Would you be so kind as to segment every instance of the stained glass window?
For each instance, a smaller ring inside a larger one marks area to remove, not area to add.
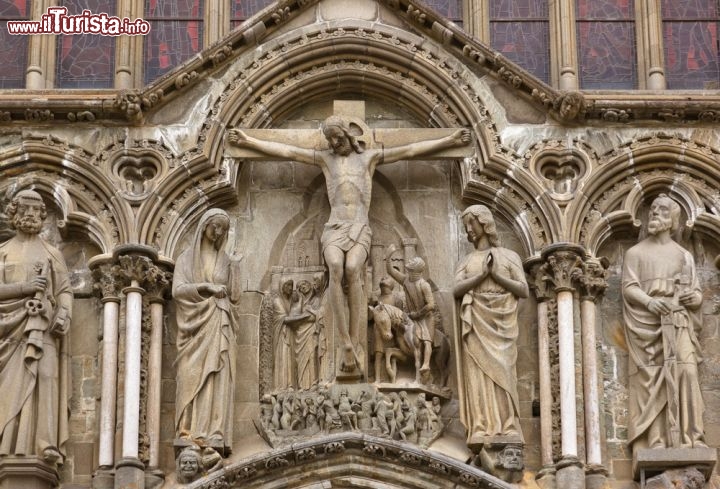
[[[0,0],[0,67],[0,88],[25,88],[25,74],[27,62],[29,35],[10,35],[7,30],[7,21],[27,19],[30,11],[30,2],[26,0]]]
[[[203,0],[145,0],[145,18],[151,23],[151,33],[145,37],[145,82],[149,83],[193,56],[203,48]]]
[[[56,88],[109,88],[113,87],[114,67],[115,37],[96,34],[80,34],[78,35],[65,35],[57,36],[57,47],[58,51],[56,69]],[[112,16],[117,15],[116,0],[63,0],[60,5],[67,7],[69,16],[80,14],[85,10],[89,10],[94,14],[107,13]]]
[[[720,19],[718,5],[715,0],[663,0],[661,5],[663,21],[664,48],[667,89],[720,89],[720,75],[718,67],[718,23]]]
[[[633,89],[637,87],[634,9],[634,0],[577,0],[576,4],[579,74],[580,87],[584,89]]]
[[[543,81],[549,82],[549,37],[548,0],[492,0],[490,4],[490,30],[492,47]]]
[[[237,27],[244,21],[274,2],[276,0],[231,0],[231,29],[235,29]]]
[[[462,24],[462,6],[460,0],[425,0],[424,3],[436,12],[461,26]]]

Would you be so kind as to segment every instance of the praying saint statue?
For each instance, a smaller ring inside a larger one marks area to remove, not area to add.
[[[331,213],[321,237],[322,253],[329,270],[328,299],[334,323],[342,343],[343,353],[339,363],[340,371],[347,373],[363,370],[356,349],[363,309],[367,306],[363,289],[365,265],[369,255],[371,240],[371,231],[369,225],[369,212],[372,189],[372,178],[378,165],[423,156],[429,156],[446,148],[469,145],[471,139],[469,129],[459,129],[447,137],[392,147],[366,148],[362,139],[362,130],[348,118],[333,115],[327,118],[322,126],[322,131],[329,145],[329,149],[319,150],[295,146],[273,141],[257,139],[236,128],[229,131],[228,140],[231,144],[248,148],[269,156],[295,161],[319,167],[324,173]],[[349,319],[346,317],[342,282],[344,278],[347,285]]]

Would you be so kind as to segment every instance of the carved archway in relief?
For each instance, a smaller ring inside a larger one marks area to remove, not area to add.
[[[345,433],[307,442],[297,443],[288,448],[273,451],[245,459],[187,485],[187,489],[235,488],[250,489],[310,489],[320,487],[364,488],[373,487],[405,489],[437,489],[439,480],[456,489],[480,488],[485,489],[512,489],[512,485],[502,481],[468,464],[438,453],[419,449],[399,442],[357,433]]]
[[[184,156],[188,170],[207,165],[207,160],[219,169],[226,129],[235,125],[256,128],[275,127],[303,104],[346,97],[378,100],[402,108],[424,127],[470,127],[477,142],[477,155],[460,162],[463,194],[470,201],[481,201],[503,214],[524,243],[528,255],[532,255],[557,234],[557,212],[549,198],[541,196],[542,189],[523,166],[523,160],[511,150],[503,146],[491,114],[477,89],[478,76],[451,54],[431,41],[390,26],[358,20],[329,22],[320,26],[314,25],[291,31],[267,42],[262,47],[239,57],[232,69],[235,74],[208,114],[198,140],[198,150]],[[499,193],[489,186],[482,197],[475,191],[468,191],[473,171],[494,174],[508,191]],[[181,196],[189,184],[178,181],[171,194]],[[148,227],[152,229],[160,226],[160,216],[155,216]],[[172,250],[173,244],[163,237],[161,249]],[[530,221],[515,218],[519,213],[533,215]],[[177,222],[188,219],[187,215],[178,214],[171,219]],[[494,107],[495,114],[502,113],[501,107]],[[168,201],[170,192],[166,192],[162,200]],[[208,200],[207,205],[218,205]],[[167,228],[177,227],[170,223]]]
[[[614,235],[623,232],[636,237],[641,231],[643,206],[653,196],[663,192],[668,194],[681,205],[686,221],[683,225],[686,237],[692,232],[705,235],[716,241],[720,239],[720,195],[717,190],[720,184],[720,151],[703,144],[673,136],[659,134],[630,142],[601,156],[598,164],[575,199],[568,207],[568,235],[571,240],[583,244],[590,254],[595,254]]]
[[[7,197],[24,188],[33,188],[59,209],[58,227],[61,234],[74,233],[85,236],[103,253],[111,253],[115,245],[127,241],[132,228],[132,211],[114,196],[116,189],[106,176],[91,163],[92,156],[83,149],[52,137],[42,138],[27,138],[17,145],[7,149],[0,154],[0,172],[4,178],[0,188],[0,194]]]

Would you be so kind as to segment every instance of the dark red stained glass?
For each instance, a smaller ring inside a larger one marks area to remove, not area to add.
[[[635,89],[637,84],[635,26],[634,21],[634,7],[633,0],[577,0],[577,22],[579,70],[580,87],[584,89]]]
[[[437,13],[458,24],[462,25],[462,5],[460,0],[425,0],[424,3]]]
[[[199,0],[146,0],[145,10],[147,19],[151,24],[151,33],[145,37],[145,82],[149,83],[174,68],[194,55],[202,49],[203,27],[203,2]]]
[[[490,23],[491,45],[509,59],[516,63],[541,80],[549,83],[549,38],[548,5],[547,0],[499,0],[490,2]]]
[[[251,17],[258,12],[274,2],[274,0],[231,0],[231,28],[233,29],[237,27],[245,20]]]
[[[720,18],[716,2],[693,0],[663,0],[662,6],[666,84],[669,89],[720,89],[720,72],[718,64],[718,22]]]
[[[15,35],[10,35],[7,30],[7,20],[15,20],[28,19],[28,13],[30,9],[30,2],[26,0],[0,0],[0,65],[2,69],[0,73],[0,88],[25,88],[25,72],[27,63],[29,36]]]
[[[112,88],[114,79],[114,69],[115,37],[89,34],[67,35],[58,36],[58,50],[55,85],[60,88]],[[116,0],[64,0],[61,5],[67,7],[69,15],[81,14],[83,10],[90,10],[93,14],[107,13],[113,16],[117,14]]]

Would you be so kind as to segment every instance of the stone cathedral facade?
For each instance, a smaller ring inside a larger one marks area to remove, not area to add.
[[[569,22],[551,20],[547,82],[489,45],[486,1],[465,2],[464,28],[416,0],[278,0],[236,26],[205,35],[206,47],[150,82],[137,73],[137,38],[119,37],[115,89],[54,90],[42,35],[30,40],[26,89],[0,89],[0,397],[0,488],[371,488],[600,489],[717,487],[720,429],[720,99],[710,83],[704,90],[663,90],[672,83],[657,42],[658,2],[639,1],[637,90],[580,90],[576,40]],[[552,5],[553,17],[580,16],[572,1]]]

